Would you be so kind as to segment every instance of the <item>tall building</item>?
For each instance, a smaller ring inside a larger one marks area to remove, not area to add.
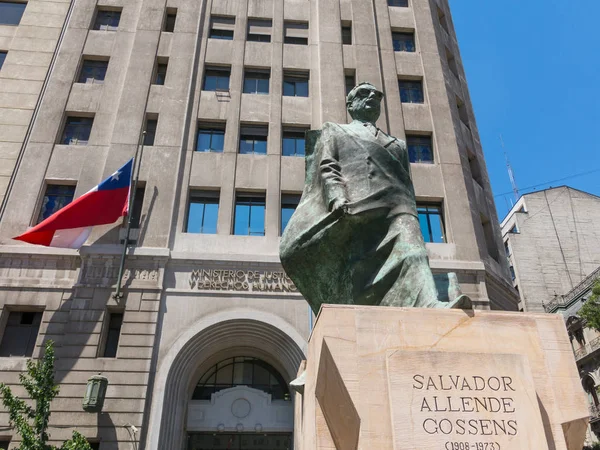
[[[141,449],[256,448],[291,449],[293,407],[287,383],[296,377],[314,319],[306,303],[282,270],[278,256],[279,236],[299,200],[304,181],[304,130],[318,128],[326,121],[346,122],[345,93],[358,82],[368,80],[387,94],[379,128],[408,142],[422,227],[435,273],[456,272],[464,290],[481,309],[517,309],[488,177],[447,0],[101,0],[55,1],[29,0],[20,21],[0,26],[0,36],[15,36],[0,42],[0,49],[9,50],[0,75],[0,99],[11,98],[4,89],[16,89],[15,108],[32,109],[20,126],[28,130],[23,134],[0,134],[1,157],[15,166],[2,171],[8,177],[0,222],[0,297],[1,301],[0,380],[16,386],[27,357],[37,357],[44,342],[51,338],[57,345],[57,376],[62,392],[52,407],[52,440],[64,439],[75,425],[102,449],[128,449],[136,441]],[[114,298],[123,236],[122,224],[97,227],[80,252],[23,245],[11,239],[99,183],[135,154],[142,140],[144,145],[139,185],[133,210],[135,248],[126,259],[124,298]],[[103,414],[83,413],[80,406],[88,378],[100,372],[110,380]],[[36,77],[35,93],[24,95],[30,84],[14,82],[17,77]],[[50,69],[30,69],[24,56],[38,63],[36,54]],[[0,0],[0,8],[20,8],[14,3]],[[3,120],[18,120],[9,106]],[[38,47],[33,34],[48,52],[28,52]],[[1,413],[0,427],[8,426],[8,415]]]
[[[600,197],[565,186],[561,186],[523,195],[507,215],[501,224],[506,254],[508,258],[514,286],[520,293],[520,309],[531,312],[544,312],[544,304],[558,302],[600,266],[600,229],[597,224],[600,219]]]

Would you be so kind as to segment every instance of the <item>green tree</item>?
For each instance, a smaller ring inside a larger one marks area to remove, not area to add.
[[[589,299],[585,302],[580,310],[577,314],[587,322],[587,326],[596,330],[600,332],[600,279],[596,280],[592,289],[592,294]]]
[[[20,374],[20,381],[26,390],[31,401],[29,402],[14,396],[10,388],[4,384],[0,382],[0,393],[2,397],[2,403],[9,412],[10,424],[21,437],[22,441],[18,450],[58,450],[57,447],[46,444],[49,438],[47,431],[50,415],[50,405],[52,401],[59,393],[59,388],[54,381],[54,364],[55,360],[54,345],[52,341],[48,341],[45,346],[44,355],[39,361],[27,360],[27,374]],[[74,430],[72,439],[63,443],[61,450],[91,450],[88,441],[79,433]]]

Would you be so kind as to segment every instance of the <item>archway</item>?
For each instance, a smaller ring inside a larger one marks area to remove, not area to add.
[[[293,422],[293,408],[289,387],[281,374],[272,366],[262,359],[245,356],[225,358],[212,366],[200,376],[189,403],[187,419],[187,450],[289,450],[292,444]]]
[[[299,365],[305,357],[306,342],[294,327],[278,316],[260,311],[241,309],[234,309],[207,316],[186,331],[171,345],[166,355],[162,358],[156,378],[146,449],[151,450],[166,449],[184,449],[187,437],[186,422],[189,401],[192,396],[195,386],[204,370],[226,357],[246,356],[261,359],[275,368],[287,383],[295,378]]]

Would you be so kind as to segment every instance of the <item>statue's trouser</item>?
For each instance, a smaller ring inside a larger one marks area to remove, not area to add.
[[[444,307],[444,303],[438,301],[438,294],[428,260],[427,252],[420,227],[418,218],[409,214],[401,214],[388,219],[387,232],[376,248],[372,249],[372,254],[379,256],[368,259],[377,260],[375,275],[367,286],[355,286],[355,292],[361,290],[368,294],[365,303],[377,304],[383,306],[410,307]]]

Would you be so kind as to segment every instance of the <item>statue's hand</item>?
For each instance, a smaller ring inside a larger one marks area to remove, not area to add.
[[[348,200],[343,198],[339,198],[334,200],[331,206],[331,211],[332,213],[341,212],[342,214],[346,214],[348,209]]]

